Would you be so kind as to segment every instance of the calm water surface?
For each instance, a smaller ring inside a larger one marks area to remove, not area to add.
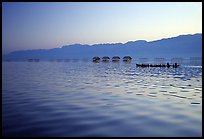
[[[2,125],[3,136],[174,136],[202,136],[202,67],[184,66],[176,69],[170,68],[136,68],[134,63],[125,63],[121,62],[117,63],[95,63],[89,62],[78,61],[74,62],[3,62],[2,69]]]

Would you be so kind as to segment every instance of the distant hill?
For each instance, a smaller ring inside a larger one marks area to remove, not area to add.
[[[133,41],[125,43],[103,44],[86,45],[78,44],[68,45],[61,48],[47,49],[25,50],[19,51],[15,51],[8,54],[2,56],[3,60],[11,60],[18,61],[37,58],[41,60],[60,59],[90,59],[95,56],[100,56],[98,57],[107,56],[111,57],[114,56],[119,56],[123,57],[124,56],[129,55],[134,58],[139,58],[144,57],[149,58],[162,57],[166,58],[179,57],[183,58],[196,57],[202,57],[202,34],[195,34],[191,35],[182,35],[175,37],[163,39],[155,41],[148,42],[144,40]]]

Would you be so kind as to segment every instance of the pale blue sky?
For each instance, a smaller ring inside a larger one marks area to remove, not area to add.
[[[121,42],[124,43],[128,41],[141,40],[145,40],[149,41],[176,36],[184,34],[189,34],[202,33],[202,2],[143,2],[107,2],[109,3],[101,2],[75,2],[77,3],[63,2],[58,3],[54,2],[49,3],[19,2],[12,2],[6,3],[5,1],[2,5],[2,49],[4,54],[15,50],[34,49],[46,49],[58,47],[69,44],[77,43],[86,44],[109,43]]]

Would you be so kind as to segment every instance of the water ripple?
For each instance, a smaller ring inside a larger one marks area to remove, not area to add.
[[[202,136],[202,68],[196,67],[182,67],[177,69],[157,68],[136,68],[134,63],[128,64],[120,63],[95,63],[84,61],[69,61],[65,62],[41,62],[37,63],[21,62],[3,62],[2,79],[2,118],[3,136],[25,136],[29,137],[36,136],[60,136],[65,137],[70,136],[142,136],[146,137],[153,136],[157,137],[162,136]]]

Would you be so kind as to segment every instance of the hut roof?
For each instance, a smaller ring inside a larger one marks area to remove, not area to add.
[[[107,56],[105,56],[101,59],[111,59]]]
[[[97,57],[93,57],[93,60],[100,60],[100,57],[96,56]]]
[[[116,56],[112,57],[112,59],[120,59],[120,57],[119,56]]]
[[[133,59],[129,56],[125,56],[125,57],[122,58],[124,59]]]

